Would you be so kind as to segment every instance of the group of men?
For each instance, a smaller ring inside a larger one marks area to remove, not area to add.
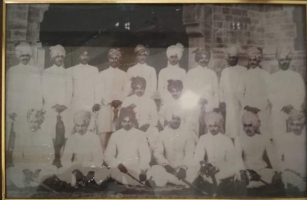
[[[126,72],[118,68],[122,52],[116,48],[110,49],[108,55],[109,68],[100,72],[96,67],[89,65],[89,50],[82,48],[78,65],[65,69],[63,65],[66,51],[61,45],[51,47],[50,55],[53,65],[43,71],[42,77],[37,68],[30,65],[32,53],[31,46],[23,42],[16,47],[16,55],[20,62],[17,66],[9,68],[7,74],[7,140],[11,131],[16,133],[15,145],[6,145],[13,153],[14,166],[8,169],[8,181],[19,187],[33,186],[38,184],[47,177],[54,174],[61,180],[78,187],[83,181],[94,181],[99,184],[111,177],[122,184],[137,185],[163,186],[169,183],[190,187],[199,176],[209,183],[217,185],[222,181],[232,177],[237,181],[245,181],[247,187],[257,187],[281,181],[287,186],[292,185],[304,191],[306,187],[306,151],[305,114],[302,110],[305,98],[305,84],[300,74],[290,69],[291,55],[289,49],[279,48],[276,53],[279,70],[271,75],[261,67],[262,49],[251,47],[247,53],[249,60],[248,68],[238,65],[239,57],[238,47],[231,47],[226,50],[228,67],[223,70],[220,81],[214,71],[207,66],[212,62],[210,48],[195,49],[195,60],[198,65],[187,72],[179,66],[184,49],[180,43],[167,48],[166,53],[168,60],[167,67],[161,70],[157,78],[156,70],[146,63],[149,51],[144,45],[137,45],[135,49],[137,63]],[[153,97],[158,91],[162,106],[158,109]],[[266,151],[269,161],[262,159]]]

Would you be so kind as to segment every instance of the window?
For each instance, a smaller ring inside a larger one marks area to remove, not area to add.
[[[130,30],[130,22],[126,22],[128,23],[125,23],[125,29]]]

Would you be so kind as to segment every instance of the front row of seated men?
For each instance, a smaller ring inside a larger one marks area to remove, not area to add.
[[[274,148],[274,142],[266,140],[260,131],[261,123],[256,113],[245,111],[242,120],[244,131],[234,142],[223,133],[223,116],[216,110],[206,113],[204,120],[209,132],[201,136],[196,144],[193,134],[182,126],[182,114],[176,110],[169,112],[167,117],[169,122],[166,128],[158,134],[158,139],[150,146],[146,134],[138,128],[138,120],[132,106],[122,107],[119,116],[120,128],[112,134],[104,154],[97,135],[88,130],[91,119],[91,113],[87,111],[78,111],[74,116],[75,131],[67,140],[61,160],[63,167],[57,169],[52,164],[54,153],[51,138],[40,129],[41,124],[44,120],[44,111],[31,109],[28,113],[27,117],[29,128],[25,130],[21,137],[17,139],[13,159],[15,166],[7,169],[7,184],[12,183],[21,188],[38,185],[48,177],[55,175],[61,180],[76,186],[83,180],[89,181],[94,180],[97,184],[101,184],[110,177],[123,184],[132,185],[142,185],[139,183],[148,183],[152,186],[163,186],[169,183],[190,187],[187,183],[191,183],[200,176],[204,181],[218,185],[224,179],[233,177],[238,181],[245,181],[247,187],[258,187],[265,184],[269,184],[278,180],[283,181],[286,187],[290,184],[296,187],[301,191],[305,191],[306,185],[306,152],[305,117],[304,113],[294,110],[289,114],[289,124],[290,132],[282,134],[284,143],[281,150]],[[266,150],[272,168],[268,168],[268,163],[263,159],[263,155]]]

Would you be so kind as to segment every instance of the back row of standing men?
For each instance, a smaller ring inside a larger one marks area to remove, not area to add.
[[[271,75],[261,68],[262,49],[256,48],[250,48],[248,52],[249,60],[249,69],[238,65],[238,50],[232,47],[227,50],[227,60],[230,67],[226,68],[223,72],[219,83],[216,73],[208,67],[211,56],[210,49],[196,49],[195,54],[195,61],[199,64],[186,74],[185,70],[179,67],[179,62],[183,52],[183,47],[178,44],[169,47],[166,52],[168,59],[168,66],[161,70],[157,79],[155,68],[146,65],[146,58],[149,52],[144,46],[138,45],[135,49],[138,64],[128,69],[127,73],[118,68],[121,52],[117,49],[110,49],[108,57],[110,67],[99,73],[96,67],[88,65],[88,51],[83,51],[80,56],[80,64],[64,70],[63,63],[65,55],[65,49],[59,45],[51,47],[51,57],[54,65],[44,71],[42,78],[35,67],[28,65],[32,53],[31,48],[28,44],[22,43],[16,49],[16,54],[20,61],[19,65],[13,67],[8,70],[7,80],[7,112],[10,118],[15,120],[16,133],[20,133],[27,122],[27,114],[29,109],[42,107],[46,110],[45,121],[46,131],[56,139],[60,132],[59,123],[64,124],[65,128],[61,137],[68,138],[70,134],[75,132],[72,118],[75,112],[79,110],[92,110],[96,116],[96,120],[92,120],[92,127],[99,134],[103,149],[105,149],[111,134],[116,128],[116,121],[121,107],[132,107],[136,115],[139,129],[151,135],[157,131],[158,119],[162,128],[172,121],[168,115],[175,110],[179,110],[183,113],[185,126],[193,132],[195,140],[199,142],[199,130],[205,114],[211,112],[216,108],[220,108],[226,111],[226,119],[225,134],[234,139],[243,129],[241,121],[243,110],[246,109],[257,114],[261,122],[260,131],[267,139],[273,139],[276,143],[278,149],[279,140],[286,131],[286,120],[291,110],[301,110],[305,95],[305,87],[302,77],[297,73],[290,70],[291,55],[289,49],[279,49],[276,54],[279,64],[279,71]],[[163,103],[158,116],[156,106],[151,98],[156,91],[158,81],[158,90]]]

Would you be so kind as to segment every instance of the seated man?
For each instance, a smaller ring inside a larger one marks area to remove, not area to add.
[[[63,167],[59,169],[57,175],[60,180],[70,183],[74,187],[78,187],[79,184],[84,185],[85,180],[89,181],[94,180],[98,184],[100,184],[108,178],[110,174],[106,167],[101,165],[103,165],[103,157],[102,148],[97,135],[87,130],[91,119],[91,113],[88,111],[82,111],[75,112],[74,119],[74,132],[67,140],[61,160]],[[83,176],[86,175],[86,178]]]
[[[105,160],[107,164],[111,167],[111,177],[117,181],[123,184],[130,185],[141,185],[138,181],[134,180],[134,178],[142,182],[147,180],[146,172],[150,168],[149,164],[151,160],[151,155],[146,136],[143,132],[133,127],[137,122],[135,114],[131,107],[123,107],[120,112],[119,119],[118,119],[121,125],[120,129],[112,134],[105,152]]]
[[[30,186],[37,186],[49,176],[53,176],[56,171],[56,167],[51,164],[54,158],[54,153],[53,144],[51,136],[44,131],[42,131],[40,127],[44,120],[44,111],[35,109],[30,109],[27,114],[28,127],[25,127],[21,130],[17,130],[19,133],[16,138],[15,147],[13,153],[13,157],[14,167],[9,168],[7,169],[8,185],[12,183],[19,188],[22,188]]]
[[[159,134],[159,139],[157,143],[157,147],[154,152],[154,157],[159,165],[152,166],[152,179],[157,186],[163,186],[168,182],[173,184],[187,186],[181,179],[186,179],[189,174],[189,167],[193,158],[194,148],[195,150],[195,144],[192,133],[181,126],[181,116],[175,111],[169,113],[167,119],[169,121],[169,125],[161,132]]]
[[[241,170],[246,170],[245,173],[247,173],[245,177],[249,177],[247,188],[258,187],[265,185],[262,181],[268,183],[272,183],[272,178],[276,178],[277,174],[273,172],[277,170],[276,159],[276,155],[273,148],[271,141],[267,139],[264,135],[260,133],[260,121],[257,114],[247,111],[245,111],[242,118],[244,133],[239,135],[235,140],[236,155],[238,156],[238,163],[241,163]],[[273,168],[268,168],[268,164],[264,160],[263,158],[265,151],[267,154],[270,162]],[[274,177],[274,173],[276,176]]]
[[[233,144],[230,138],[226,136],[222,133],[223,119],[222,115],[217,112],[214,111],[206,113],[205,118],[205,123],[208,129],[208,133],[201,136],[196,146],[195,151],[194,157],[195,169],[194,177],[197,178],[199,172],[204,181],[211,183],[216,186],[220,185],[221,180],[234,176],[239,170],[238,166],[236,165],[235,154],[235,149]]]
[[[281,135],[282,139],[281,151],[283,159],[280,159],[282,168],[282,173],[283,181],[286,187],[290,184],[295,187],[296,187],[302,192],[306,191],[306,126],[306,122],[304,113],[296,110],[292,110],[289,115],[289,126],[290,132],[286,133],[288,134]]]
[[[138,77],[135,77],[131,78],[131,86],[133,95],[125,98],[122,105],[124,107],[132,106],[133,110],[135,113],[139,128],[141,131],[145,132],[151,149],[154,149],[158,133],[158,129],[156,127],[158,122],[158,118],[157,107],[154,101],[148,96],[144,95],[146,87],[146,80],[142,77],[136,76]]]

